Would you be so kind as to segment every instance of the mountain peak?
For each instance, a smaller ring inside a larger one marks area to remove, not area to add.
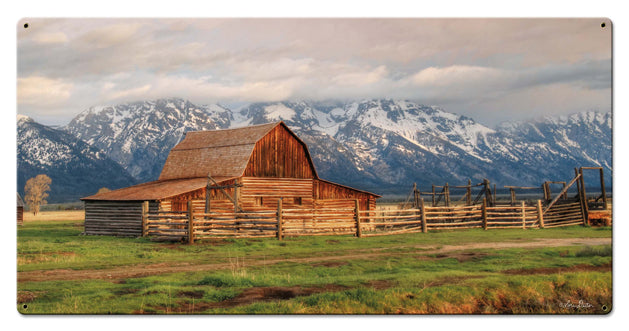
[[[17,114],[17,122],[18,124],[22,122],[34,122],[34,120],[28,116],[20,114]]]
[[[81,113],[70,122],[64,129],[71,134],[104,151],[114,160],[123,166],[136,178],[142,181],[155,180],[159,175],[162,166],[169,151],[183,136],[187,131],[213,130],[221,127],[203,107],[195,105],[189,101],[181,98],[165,98],[159,99],[107,106],[91,107]]]
[[[18,191],[23,192],[23,188],[27,180],[39,174],[47,174],[52,180],[50,202],[61,202],[75,200],[83,196],[92,194],[102,187],[107,187],[113,189],[133,184],[135,180],[117,163],[113,161],[100,150],[86,143],[67,133],[38,123],[26,116],[22,116],[18,121],[17,136]]]

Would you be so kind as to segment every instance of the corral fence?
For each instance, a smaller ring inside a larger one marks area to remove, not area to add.
[[[142,215],[142,235],[160,240],[183,241],[190,243],[206,239],[237,238],[255,238],[274,237],[280,239],[292,236],[347,235],[365,237],[420,232],[426,233],[432,230],[450,230],[480,228],[487,230],[503,228],[518,228],[522,229],[555,227],[587,224],[587,220],[584,216],[582,205],[579,201],[564,201],[556,202],[551,205],[539,200],[531,204],[523,201],[518,206],[489,206],[484,198],[480,205],[439,207],[425,206],[423,199],[419,199],[419,208],[391,210],[361,210],[357,199],[354,208],[324,208],[306,209],[284,208],[279,198],[277,210],[243,211],[213,211],[207,214],[194,207],[204,201],[188,201],[188,210],[183,212],[148,212],[148,203],[144,204]]]
[[[482,228],[486,230],[512,228],[528,229],[535,228],[547,228],[590,224],[589,209],[607,211],[607,202],[602,167],[583,167],[575,171],[575,176],[569,183],[548,181],[543,183],[544,198],[539,200],[516,201],[515,189],[534,189],[527,187],[505,186],[510,189],[510,201],[505,204],[497,204],[495,196],[495,184],[493,189],[486,178],[481,184],[473,185],[470,180],[466,186],[433,186],[430,193],[420,192],[414,184],[412,193],[400,209],[388,210],[361,210],[359,200],[355,200],[354,208],[317,206],[310,208],[283,208],[282,199],[278,199],[277,210],[264,209],[244,210],[238,208],[226,210],[215,209],[207,213],[204,200],[192,200],[187,202],[187,211],[179,212],[150,210],[147,201],[142,206],[142,236],[165,240],[178,240],[193,243],[198,240],[228,238],[252,238],[275,237],[279,239],[292,236],[347,235],[363,237],[443,230]],[[582,170],[599,170],[602,194],[591,201],[587,198]],[[450,200],[450,188],[465,189],[467,194],[455,206]],[[550,184],[562,184],[562,190],[552,199]],[[572,198],[568,197],[568,188],[577,185],[577,195]],[[431,199],[426,204],[421,195],[429,195]],[[473,190],[480,186],[480,191],[474,195]],[[442,199],[445,206],[439,206]]]

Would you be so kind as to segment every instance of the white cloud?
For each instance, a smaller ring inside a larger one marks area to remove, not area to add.
[[[137,98],[141,98],[149,92],[151,88],[151,84],[147,84],[136,88],[128,89],[124,90],[114,91],[108,94],[108,98],[112,99]],[[105,87],[106,90],[114,87],[112,85],[106,84]]]
[[[601,30],[599,19],[533,20],[511,19],[159,19],[29,19],[30,28],[18,30],[18,104],[25,114],[51,112],[55,109],[76,113],[93,104],[106,104],[174,96],[187,98],[196,103],[276,101],[291,99],[401,98],[448,107],[452,111],[467,113],[470,106],[484,106],[473,114],[480,121],[483,111],[509,107],[514,99],[522,103],[521,110],[537,102],[559,106],[574,98],[563,91],[590,92],[582,95],[597,99],[611,88],[611,29]],[[553,84],[564,84],[560,92],[538,94],[541,98],[532,101],[526,97]]]
[[[80,45],[85,48],[104,48],[118,46],[130,41],[131,39],[139,37],[138,31],[143,25],[139,23],[120,23],[116,24],[108,25],[92,29],[83,34],[79,39],[81,43]]]
[[[412,82],[419,86],[439,86],[441,87],[463,85],[478,86],[479,83],[486,84],[491,84],[496,83],[499,79],[504,79],[505,73],[497,69],[487,67],[460,65],[455,65],[446,67],[431,67],[423,69],[411,77]]]
[[[364,71],[354,71],[343,73],[337,75],[332,78],[332,82],[344,86],[362,86],[377,83],[385,79],[388,74],[386,66],[382,65],[377,67],[372,70]]]
[[[295,58],[281,57],[277,59],[231,59],[224,70],[236,75],[246,80],[270,80],[283,79],[303,75],[307,75],[316,74],[312,65],[316,62],[311,58]]]
[[[32,39],[35,42],[41,44],[56,44],[65,43],[69,40],[66,34],[62,32],[52,32],[48,33],[46,32],[42,32],[44,33],[39,33],[34,35]]]
[[[72,83],[67,83],[60,79],[52,79],[40,76],[32,76],[17,79],[17,88],[18,104],[33,105],[45,107],[62,103],[69,99],[72,93],[73,85]]]

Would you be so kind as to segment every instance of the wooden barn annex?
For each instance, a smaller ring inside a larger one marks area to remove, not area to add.
[[[291,131],[285,123],[278,122],[233,129],[189,132],[170,152],[158,180],[82,198],[85,205],[85,235],[143,236],[143,217],[146,213],[175,212],[188,211],[189,201],[204,202],[191,204],[194,212],[205,213],[212,211],[251,212],[277,211],[280,197],[284,208],[315,211],[326,208],[359,208],[366,211],[376,211],[376,200],[379,195],[338,184],[319,178],[305,143]]]

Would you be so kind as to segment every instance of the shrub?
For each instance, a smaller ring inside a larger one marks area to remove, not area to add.
[[[587,246],[583,248],[575,253],[575,257],[589,257],[598,256],[605,257],[612,256],[612,249],[611,245],[607,245],[602,247],[597,247]]]
[[[248,286],[252,286],[253,284],[252,280],[248,278],[235,277],[228,275],[213,275],[211,276],[207,276],[200,280],[197,284],[200,285],[208,285],[216,287],[221,287]]]

